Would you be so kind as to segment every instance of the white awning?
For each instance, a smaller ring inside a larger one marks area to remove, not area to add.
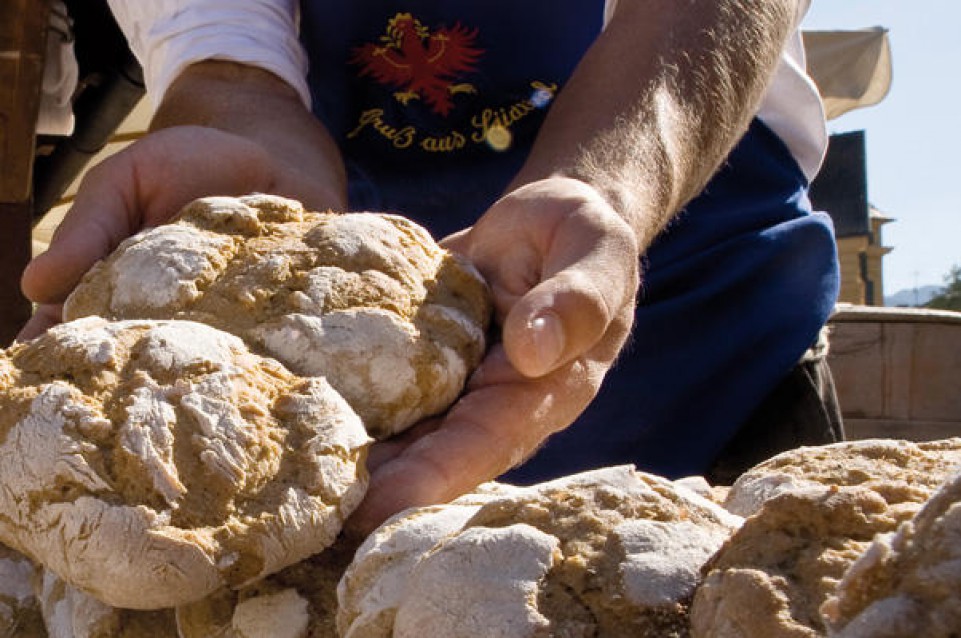
[[[849,111],[879,103],[888,94],[892,76],[890,47],[887,28],[874,27],[860,30],[840,31],[804,31],[803,35],[808,71],[821,93],[828,119],[833,119]]]

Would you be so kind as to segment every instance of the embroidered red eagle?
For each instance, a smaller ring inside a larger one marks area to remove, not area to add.
[[[393,97],[405,105],[412,99],[422,99],[438,114],[447,116],[453,107],[453,95],[459,93],[474,93],[474,87],[467,83],[455,83],[457,76],[475,70],[475,64],[484,50],[474,47],[477,30],[468,29],[457,23],[453,27],[436,29],[432,32],[409,13],[399,13],[389,20],[385,35],[381,36],[379,44],[368,43],[355,48],[350,62],[361,66],[360,76],[369,75],[379,82],[398,88]]]

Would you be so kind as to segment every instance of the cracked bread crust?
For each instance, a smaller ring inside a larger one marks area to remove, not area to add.
[[[115,607],[154,609],[195,601],[224,585],[239,586],[294,563],[330,545],[366,488],[365,452],[370,441],[357,415],[322,378],[299,378],[274,361],[251,353],[238,338],[205,325],[186,321],[108,321],[90,318],[59,325],[31,342],[13,345],[0,356],[0,541],[32,557],[72,585]]]
[[[821,636],[825,633],[818,609],[834,589],[847,567],[853,563],[877,534],[895,529],[904,516],[903,511],[892,507],[873,490],[862,487],[836,487],[816,486],[783,493],[767,501],[759,512],[747,518],[742,526],[705,565],[703,580],[697,590],[691,609],[692,635],[716,638],[792,638]]]
[[[337,214],[306,211],[295,201],[263,194],[237,198],[212,196],[188,204],[173,223],[144,231],[124,241],[110,257],[91,268],[64,306],[66,319],[95,315],[116,319],[188,319],[211,325],[241,337],[258,351],[278,359],[297,374],[325,376],[361,416],[371,435],[384,438],[426,417],[442,412],[456,399],[466,379],[483,355],[491,305],[485,282],[465,260],[439,247],[423,228],[400,216],[370,213]]]
[[[895,440],[860,440],[792,450],[777,455],[744,473],[733,485],[724,504],[729,510],[747,517],[744,525],[709,562],[692,607],[693,636],[751,638],[822,636],[826,630],[819,608],[830,597],[844,574],[878,534],[890,533],[914,515],[961,462],[961,438],[919,443]]]
[[[341,585],[341,607],[359,620],[365,594],[379,582],[375,562],[389,570],[395,553],[406,563],[406,574],[390,574],[396,591],[380,598],[392,599],[395,605],[355,631],[348,616],[338,620],[343,634],[351,638],[436,635],[455,637],[503,635],[506,627],[512,636],[682,636],[687,634],[687,608],[701,566],[742,521],[713,503],[665,480],[623,466],[578,474],[527,488],[514,488],[505,495],[476,504],[454,502],[450,518],[439,520],[443,506],[428,509],[426,520],[419,509],[404,515],[441,529],[432,548],[426,551],[420,534],[407,540],[386,534],[362,547]],[[388,524],[396,533],[405,527],[399,518]],[[362,578],[351,570],[366,564],[368,573]],[[408,546],[419,556],[412,560]]]
[[[394,620],[398,609],[409,590],[411,573],[416,563],[439,542],[448,536],[457,533],[485,502],[513,493],[516,489],[509,485],[492,482],[481,485],[473,492],[462,496],[447,504],[413,508],[399,513],[389,519],[363,541],[337,586],[337,628],[342,638],[391,638],[394,634]]]
[[[923,636],[931,638],[946,638],[957,636],[961,621],[961,472],[949,479],[924,506],[911,521],[903,523],[896,532],[878,536],[843,576],[835,592],[820,608],[830,635],[846,638],[895,638],[905,636]]]
[[[742,516],[749,516],[759,510],[765,501],[780,494],[810,487],[829,486],[858,486],[872,490],[884,499],[892,508],[904,510],[906,517],[910,517],[961,464],[961,437],[927,442],[885,439],[870,439],[799,448],[779,454],[759,464],[739,477],[728,493],[724,507]]]

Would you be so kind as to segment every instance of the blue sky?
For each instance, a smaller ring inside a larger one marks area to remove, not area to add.
[[[893,75],[890,92],[880,104],[851,112],[827,124],[832,133],[864,129],[866,136],[869,199],[873,205],[895,221],[883,226],[884,244],[895,249],[884,258],[884,293],[889,295],[900,290],[928,284],[941,285],[952,264],[961,265],[961,122],[961,90],[958,79],[961,63],[961,2],[950,0],[814,0],[802,28],[808,29],[850,29],[884,25],[889,30]]]

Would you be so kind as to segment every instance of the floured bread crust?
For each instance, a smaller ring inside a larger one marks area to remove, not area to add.
[[[437,530],[455,531],[475,512],[480,502],[507,491],[509,487],[487,483],[477,492],[457,500],[463,507],[440,506],[419,509],[416,516],[398,515],[363,542],[362,559],[352,561],[359,546],[354,539],[343,537],[322,552],[238,590],[223,589],[198,602],[178,607],[176,615],[180,638],[207,638],[213,636],[224,638],[336,638],[342,636],[375,635],[390,636],[398,596],[404,591],[412,563],[442,536]],[[364,596],[348,611],[338,604],[338,589],[363,587]],[[392,554],[377,540],[394,528],[394,519],[401,522],[403,530],[389,535],[386,545],[394,548],[401,537],[420,548],[415,554],[405,542],[401,551]],[[455,519],[448,514],[458,508],[467,511],[452,525],[437,521],[425,525],[421,510],[440,511],[445,522]],[[343,616],[349,616],[349,634],[338,633],[337,622]],[[383,622],[383,616],[389,616],[390,623]],[[344,577],[349,565],[351,576]]]
[[[421,507],[398,513],[382,525],[364,540],[338,585],[337,627],[344,638],[389,638],[393,636],[395,616],[398,608],[409,592],[411,574],[418,561],[443,539],[458,532],[485,502],[514,493],[518,488],[493,482],[482,485],[478,489],[447,504]]]
[[[821,608],[830,635],[846,638],[894,638],[921,636],[928,638],[948,638],[961,633],[961,474],[955,474],[925,505],[912,520],[901,525],[896,533],[880,535],[845,573],[836,591]]]
[[[238,590],[222,589],[201,601],[176,608],[176,615],[180,638],[296,638],[338,638],[335,621],[337,610],[336,588],[358,545],[347,538],[341,538],[324,551]]]
[[[354,566],[349,570],[341,584],[341,633],[350,638],[435,636],[619,636],[681,636],[687,633],[687,604],[693,592],[700,567],[742,521],[700,496],[667,481],[623,466],[579,474],[528,488],[515,488],[506,495],[477,504],[456,503],[446,519],[442,507],[407,513],[416,520],[408,526],[395,518],[382,533],[358,551]],[[393,583],[393,591],[380,593],[379,600],[393,600],[395,606],[375,605],[369,591],[385,582]],[[391,573],[391,556],[399,554],[405,573]],[[428,551],[423,537],[440,538]],[[383,565],[384,578],[378,577],[378,564]],[[353,623],[366,618],[357,632]],[[413,533],[423,527],[427,534]]]
[[[281,361],[297,374],[325,376],[358,412],[371,434],[381,438],[446,409],[461,391],[466,378],[482,357],[491,307],[487,289],[479,274],[466,261],[439,247],[425,230],[403,217],[371,213],[332,214],[305,211],[299,203],[274,196],[256,195],[238,198],[214,197],[198,200],[187,206],[174,223],[144,231],[124,241],[109,258],[93,267],[67,301],[63,314],[69,319],[90,315],[112,318],[191,319],[240,336],[254,348]]]
[[[184,321],[117,321],[90,318],[59,325],[35,340],[0,352],[0,535],[0,541],[31,556],[72,585],[111,606],[150,610],[195,601],[225,585],[239,586],[297,562],[331,544],[366,488],[365,454],[370,441],[357,415],[322,378],[299,378],[274,361],[252,354],[237,337],[201,324]]]
[[[3,545],[0,545],[0,636],[23,638],[46,638],[47,634],[40,611],[40,607],[34,591],[40,568],[25,556]]]
[[[923,443],[893,440],[863,440],[789,450],[752,468],[735,482],[724,503],[729,510],[748,517],[744,525],[709,562],[692,607],[692,630],[694,636],[776,638],[824,635],[825,627],[818,608],[830,597],[845,572],[878,534],[890,533],[914,515],[961,462],[961,438]]]
[[[904,509],[904,517],[910,517],[961,464],[961,437],[943,440],[917,443],[902,440],[874,439],[844,442],[822,446],[803,447],[782,453],[754,467],[740,477],[731,488],[724,503],[726,508],[742,516],[748,516],[758,511],[765,501],[780,494],[809,487],[830,486],[859,486],[874,491],[894,509]]]
[[[703,582],[698,588],[691,610],[692,635],[716,638],[757,638],[816,637],[825,633],[818,609],[832,592],[845,570],[869,544],[876,534],[891,531],[903,520],[903,511],[892,507],[876,492],[868,488],[811,486],[781,494],[765,502],[760,511],[745,520],[743,525],[705,566]]]
[[[49,570],[44,570],[38,593],[44,622],[50,638],[178,638],[173,609],[153,610],[136,610],[111,607],[91,596],[69,585]]]

